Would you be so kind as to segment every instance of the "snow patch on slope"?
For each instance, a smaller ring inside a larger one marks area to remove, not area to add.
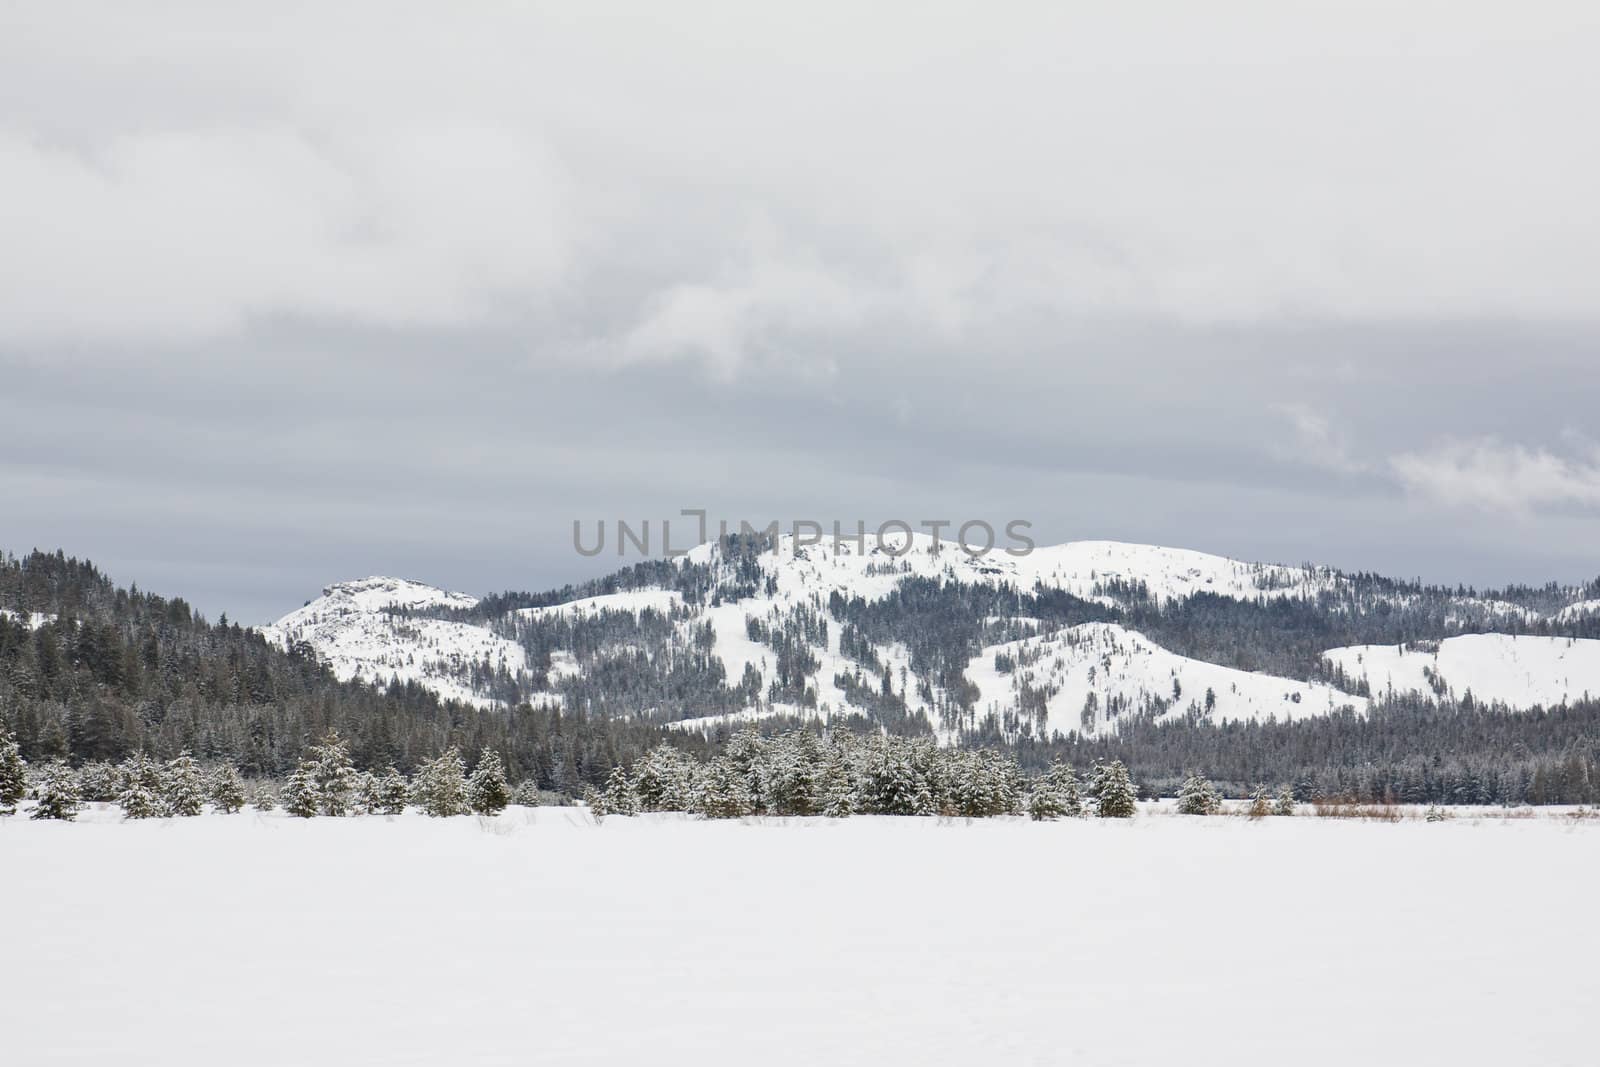
[[[636,615],[645,610],[652,610],[665,615],[683,604],[681,595],[674,590],[644,589],[578,599],[557,605],[520,609],[513,613],[524,618],[535,619],[570,614],[593,616],[607,611],[624,612]]]
[[[31,630],[37,630],[56,621],[56,614],[34,612],[29,614],[6,609],[0,609],[0,616],[25,625]]]
[[[1324,658],[1341,668],[1349,678],[1365,678],[1373,694],[1414,692],[1435,699],[1444,694],[1460,698],[1470,691],[1476,701],[1504,704],[1515,709],[1557,705],[1600,694],[1600,640],[1501,634],[1474,634],[1405,646],[1381,645],[1349,646],[1325,651]]]

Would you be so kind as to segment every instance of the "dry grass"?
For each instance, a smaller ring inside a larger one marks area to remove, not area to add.
[[[1366,803],[1347,799],[1327,798],[1312,802],[1312,811],[1314,816],[1322,818],[1336,818],[1388,822],[1400,822],[1403,816],[1401,809],[1394,804]]]

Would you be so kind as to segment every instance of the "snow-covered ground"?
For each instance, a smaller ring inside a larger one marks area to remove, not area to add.
[[[1429,696],[1445,694],[1460,700],[1469,690],[1477,701],[1502,703],[1516,709],[1556,705],[1600,694],[1600,640],[1501,634],[1475,634],[1448,638],[1438,642],[1412,646],[1372,645],[1337,648],[1324,653],[1325,658],[1341,667],[1351,680],[1365,677],[1375,698],[1392,688],[1397,693],[1416,692]]]
[[[1555,819],[1381,824],[1314,819],[1199,819],[1149,814],[1127,823],[870,819],[710,823],[663,815],[593,824],[579,809],[514,809],[497,818],[294,819],[253,813],[118,825],[105,809],[75,825],[0,818],[0,913],[8,917],[0,969],[0,1057],[7,1063],[190,1067],[573,1064],[810,1065],[1047,1064],[1534,1064],[1591,1065],[1599,927],[1589,919],[1600,866],[1600,825]]]

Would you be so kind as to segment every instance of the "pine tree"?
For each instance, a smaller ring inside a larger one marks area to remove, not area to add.
[[[316,816],[322,808],[322,799],[317,789],[311,768],[303,763],[291,773],[284,786],[281,799],[286,813],[299,818],[310,818]]]
[[[530,778],[519,782],[513,791],[512,804],[529,807],[537,807],[540,803],[540,790],[536,780]]]
[[[348,815],[356,782],[356,773],[348,751],[348,747],[336,731],[329,731],[319,744],[311,748],[301,766],[309,767],[309,773],[317,794],[320,814],[337,817]]]
[[[746,774],[731,760],[723,755],[710,760],[699,777],[692,807],[693,812],[708,818],[736,818],[751,814],[754,809]]]
[[[37,803],[31,814],[32,819],[54,819],[68,821],[74,820],[81,805],[81,799],[75,777],[69,767],[63,761],[57,760],[45,765],[37,786]]]
[[[893,815],[927,815],[937,813],[927,777],[915,766],[909,743],[897,738],[887,737],[878,739],[866,759],[860,779],[860,794],[861,810],[869,813]]]
[[[17,805],[27,792],[27,781],[26,764],[21,758],[18,742],[9,734],[0,728],[0,815],[13,813]]]
[[[263,782],[256,784],[250,791],[250,804],[259,812],[270,812],[276,810],[278,806],[278,797],[275,787],[269,783]]]
[[[427,814],[434,817],[447,817],[464,814],[468,811],[466,798],[465,765],[457,748],[453,747],[420,768],[413,782],[413,802]]]
[[[381,774],[369,775],[368,792],[364,800],[364,809],[368,814],[399,815],[404,813],[410,789],[407,779],[391,765]]]
[[[1293,816],[1295,812],[1295,802],[1293,790],[1286,786],[1279,794],[1273,805],[1272,814],[1276,816]]]
[[[692,762],[676,749],[663,743],[651,750],[635,762],[632,775],[634,790],[641,811],[686,811],[689,806],[694,768]]]
[[[163,797],[163,768],[141,752],[125,761],[118,770],[123,787],[117,798],[125,819],[142,819],[159,817],[165,814],[166,807]]]
[[[500,757],[496,751],[486,748],[481,751],[479,761],[467,784],[467,801],[473,812],[484,815],[493,815],[503,811],[510,801],[510,792],[506,781],[504,767]]]
[[[230,814],[240,811],[245,801],[244,783],[236,767],[231,763],[225,762],[214,768],[209,776],[208,782],[210,799],[217,811]]]
[[[856,809],[856,798],[854,785],[847,765],[842,756],[836,755],[829,760],[822,784],[821,813],[828,818],[844,818],[853,815]]]
[[[1247,810],[1247,817],[1253,820],[1262,818],[1270,814],[1272,810],[1272,805],[1270,795],[1264,786],[1259,786],[1252,792]]]
[[[202,813],[206,795],[204,778],[194,760],[186,750],[167,764],[161,775],[161,799],[166,814],[183,817],[197,816]]]
[[[1132,818],[1136,811],[1136,792],[1126,768],[1120,760],[1114,760],[1108,763],[1096,763],[1091,789],[1096,802],[1098,816],[1102,818]]]
[[[98,761],[91,761],[78,769],[78,781],[81,794],[85,801],[102,802],[114,802],[122,790],[122,776],[116,767],[109,763]]]
[[[818,744],[813,734],[796,731],[778,740],[769,748],[769,803],[774,814],[785,816],[811,816],[819,812],[822,767]]]
[[[1177,810],[1180,814],[1209,816],[1215,814],[1220,810],[1221,800],[1215,789],[1207,779],[1200,775],[1191,775],[1184,783],[1179,793]]]
[[[638,813],[639,805],[630,779],[625,768],[619,764],[613,768],[608,777],[604,791],[603,804],[606,814],[632,816]]]
[[[1082,805],[1079,795],[1076,778],[1071,768],[1055,761],[1047,771],[1036,780],[1029,798],[1028,813],[1031,818],[1038,821],[1081,815]]]
[[[370,771],[359,771],[352,776],[352,809],[355,815],[369,815],[374,813],[376,783],[377,777]]]

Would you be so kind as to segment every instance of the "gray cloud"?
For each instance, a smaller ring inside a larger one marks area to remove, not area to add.
[[[444,20],[433,7],[386,5],[55,5],[0,12],[0,545],[60,545],[244,618],[275,616],[338,576],[391,570],[471,590],[551,584],[597,570],[566,547],[572,517],[656,516],[700,504],[734,517],[1033,517],[1042,537],[1111,536],[1480,582],[1592,576],[1595,523],[1582,506],[1594,473],[1582,447],[1549,436],[1595,411],[1600,237],[1590,206],[1600,148],[1575,134],[1600,86],[1592,57],[1600,32],[1587,6],[1550,4],[1510,20],[1497,5],[1332,5],[1290,13],[1012,6],[1000,11],[813,5],[785,13],[730,4],[522,9]],[[1463,525],[1460,505],[1514,505]]]

